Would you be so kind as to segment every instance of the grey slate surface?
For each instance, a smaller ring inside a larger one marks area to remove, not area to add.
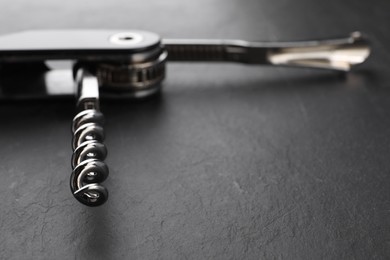
[[[168,38],[237,38],[268,41],[295,40],[344,35],[359,29],[371,36],[373,49],[371,59],[356,71],[345,76],[330,72],[305,69],[253,67],[228,64],[174,64],[168,66],[168,74],[162,95],[144,101],[103,102],[102,109],[107,119],[106,128],[110,177],[105,183],[110,192],[109,202],[99,208],[88,208],[78,203],[71,195],[69,189],[71,142],[70,123],[75,111],[72,101],[0,103],[0,259],[385,259],[390,257],[390,136],[390,56],[388,26],[390,22],[389,1],[316,1],[308,0],[240,1],[236,0],[192,1],[62,1],[22,1],[1,2],[0,11],[0,34],[29,29],[82,28],[142,29],[157,32]]]

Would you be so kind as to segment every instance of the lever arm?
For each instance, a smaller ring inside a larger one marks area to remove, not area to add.
[[[168,61],[203,61],[236,62],[250,64],[296,66],[311,67],[336,70],[345,71],[349,71],[352,67],[365,61],[369,55],[370,49],[367,41],[360,33],[354,32],[349,37],[340,39],[324,40],[301,42],[277,43],[268,43],[250,42],[239,40],[194,40],[164,39],[162,42],[168,51]]]

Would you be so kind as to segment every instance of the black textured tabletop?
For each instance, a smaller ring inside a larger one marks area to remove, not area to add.
[[[390,257],[390,116],[390,64],[390,1],[320,1],[306,0],[240,1],[236,0],[160,1],[42,1],[20,0],[0,3],[0,34],[30,29],[82,28],[109,29],[138,29],[156,32],[167,38],[218,38],[272,41],[287,41],[344,36],[359,29],[371,38],[372,54],[366,63],[346,75],[323,70],[201,63],[169,64],[162,94],[145,100],[115,102],[103,101],[101,108],[106,117],[106,143],[109,153],[107,160],[111,173],[105,184],[110,193],[109,202],[98,208],[85,207],[74,199],[69,188],[71,145],[70,125],[75,112],[75,102],[70,100],[50,101],[0,102],[0,155],[0,259],[385,259]]]

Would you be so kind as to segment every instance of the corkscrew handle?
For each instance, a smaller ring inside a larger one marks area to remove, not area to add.
[[[74,117],[72,127],[73,137],[72,146],[73,150],[72,163],[72,172],[70,180],[70,184],[71,190],[75,198],[82,203],[88,206],[98,206],[104,203],[108,197],[108,191],[100,183],[104,181],[107,177],[109,172],[107,165],[103,162],[107,154],[107,149],[103,143],[104,139],[104,132],[103,128],[104,118],[102,114],[99,110],[99,87],[97,78],[90,73],[87,69],[79,68],[76,73],[77,103],[78,114]]]

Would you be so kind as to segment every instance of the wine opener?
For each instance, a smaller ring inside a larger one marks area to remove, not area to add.
[[[100,184],[108,177],[108,167],[104,162],[107,152],[104,142],[104,118],[99,108],[99,99],[122,98],[140,98],[152,95],[160,90],[165,74],[165,62],[234,62],[250,64],[303,67],[327,69],[339,71],[348,71],[355,66],[364,62],[369,55],[370,49],[366,39],[358,32],[352,33],[349,37],[338,39],[283,43],[270,43],[250,42],[239,40],[196,40],[162,39],[155,33],[136,30],[125,31],[107,30],[66,30],[30,31],[0,36],[0,99],[27,99],[77,96],[77,112],[72,125],[73,139],[72,143],[73,155],[71,160],[72,170],[70,185],[72,193],[77,200],[88,206],[98,206],[104,203],[108,197],[107,189]],[[54,61],[70,61],[72,65],[67,69],[52,69],[47,65]]]

